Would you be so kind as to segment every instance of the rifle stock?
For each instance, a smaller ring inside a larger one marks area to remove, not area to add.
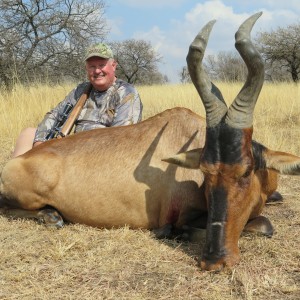
[[[85,103],[88,98],[92,88],[92,86],[89,82],[89,84],[81,96],[72,110],[68,118],[62,127],[60,131],[57,136],[57,138],[61,138],[67,136],[71,131]]]

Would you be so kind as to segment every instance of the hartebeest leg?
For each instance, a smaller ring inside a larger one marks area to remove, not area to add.
[[[64,224],[63,218],[61,216],[55,209],[49,208],[44,209],[40,210],[25,210],[17,208],[0,208],[0,213],[8,217],[17,218],[34,219],[43,224],[47,227],[62,228]]]

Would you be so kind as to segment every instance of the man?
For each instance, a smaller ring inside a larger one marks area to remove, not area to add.
[[[112,50],[105,44],[101,43],[92,46],[88,48],[84,59],[87,75],[89,81],[78,85],[75,89],[71,91],[63,101],[58,104],[54,109],[47,113],[43,121],[39,124],[37,128],[27,128],[23,130],[17,140],[15,149],[12,155],[13,158],[24,153],[47,140],[46,137],[56,121],[62,114],[67,102],[74,106],[90,82],[93,87],[86,102],[75,124],[75,132],[104,127],[129,125],[141,121],[143,107],[137,90],[130,84],[115,77],[117,63],[114,59]]]

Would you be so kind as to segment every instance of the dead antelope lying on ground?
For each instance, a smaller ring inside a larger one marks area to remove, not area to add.
[[[133,228],[160,229],[156,232],[161,236],[168,236],[171,227],[179,229],[185,225],[192,226],[207,225],[206,245],[203,251],[201,267],[208,270],[220,269],[224,266],[232,266],[239,261],[238,240],[243,229],[272,235],[273,229],[268,219],[260,215],[267,199],[277,188],[277,173],[299,175],[300,158],[286,153],[272,151],[252,140],[252,126],[253,110],[264,81],[264,65],[262,59],[250,40],[250,32],[260,14],[256,14],[243,23],[236,34],[236,46],[247,66],[249,72],[246,84],[228,109],[219,90],[211,83],[201,65],[210,32],[214,22],[209,22],[196,37],[190,46],[187,61],[192,80],[202,100],[206,110],[206,120],[183,108],[168,110],[138,124],[129,126],[100,129],[80,133],[58,140],[51,140],[8,162],[2,171],[0,192],[2,196],[1,200],[3,211],[9,214],[19,213],[21,209],[27,210],[30,216],[38,217],[60,227],[62,221],[58,215],[49,213],[42,208],[49,206],[54,208],[68,221],[82,223],[93,226],[110,228],[127,225]],[[180,154],[161,160],[167,156],[176,152]],[[196,169],[179,168],[177,165]]]

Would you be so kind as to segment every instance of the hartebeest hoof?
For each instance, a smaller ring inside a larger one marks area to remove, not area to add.
[[[283,202],[283,198],[281,194],[278,192],[276,191],[272,193],[267,199],[266,204],[270,205],[271,204],[282,204]]]
[[[63,219],[59,213],[54,209],[48,208],[50,209],[46,209],[40,210],[37,214],[37,218],[38,222],[43,224],[47,227],[58,228],[58,229],[63,227],[64,226],[64,222]]]
[[[269,219],[263,216],[258,216],[258,217],[253,219],[249,221],[248,222],[244,228],[243,232],[248,232],[257,234],[261,234],[266,236],[268,237],[272,237],[274,230],[272,225]]]
[[[153,229],[152,232],[157,239],[162,239],[167,238],[167,239],[172,237],[172,233],[173,225],[171,224],[165,224],[165,225],[159,228]]]

